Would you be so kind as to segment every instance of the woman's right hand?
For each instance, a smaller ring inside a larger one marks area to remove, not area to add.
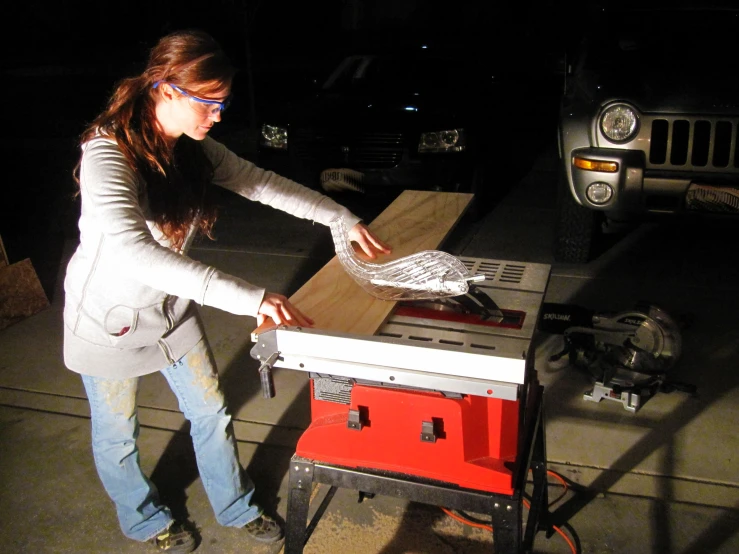
[[[304,314],[293,305],[289,301],[285,296],[279,294],[266,292],[258,311],[257,318],[257,323],[260,327],[266,321],[267,317],[271,318],[277,325],[283,324],[293,326],[312,326],[314,322],[312,319]]]

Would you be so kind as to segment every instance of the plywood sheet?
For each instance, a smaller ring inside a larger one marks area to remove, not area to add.
[[[382,263],[428,249],[437,249],[455,226],[472,198],[471,194],[422,191],[405,191],[368,226],[379,236],[393,247],[393,253],[376,261]],[[377,299],[365,292],[344,270],[335,256],[289,299],[315,322],[314,328],[357,334],[372,335],[382,324],[396,303]],[[268,321],[252,333],[253,340],[262,331],[274,327],[274,323]]]
[[[50,305],[29,258],[14,264],[0,267],[0,329],[7,327],[40,311]]]

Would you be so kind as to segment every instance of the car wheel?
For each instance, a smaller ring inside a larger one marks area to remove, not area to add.
[[[601,232],[603,216],[601,212],[583,207],[573,198],[565,179],[562,174],[559,179],[556,209],[556,220],[554,254],[555,261],[573,263],[585,263],[590,260]]]

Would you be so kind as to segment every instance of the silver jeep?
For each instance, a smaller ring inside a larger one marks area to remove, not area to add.
[[[568,70],[559,120],[558,139],[561,173],[557,210],[555,260],[576,263],[586,262],[596,253],[599,237],[614,223],[637,220],[656,214],[739,214],[739,76],[737,58],[739,50],[739,9],[694,9],[644,10],[602,10],[592,24]]]

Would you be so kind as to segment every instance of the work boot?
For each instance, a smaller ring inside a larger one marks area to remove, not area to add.
[[[283,532],[279,523],[273,519],[265,515],[261,516],[243,526],[250,538],[258,542],[265,543],[273,543],[277,542],[283,538]]]
[[[180,523],[174,522],[170,527],[153,538],[148,541],[151,544],[159,551],[171,554],[186,554],[194,551],[197,547],[197,542],[193,533]]]

